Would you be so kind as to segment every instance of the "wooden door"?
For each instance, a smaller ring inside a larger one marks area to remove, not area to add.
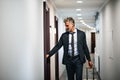
[[[49,52],[50,48],[50,26],[49,13],[49,9],[46,4],[46,2],[43,2],[43,8],[44,20],[43,18],[44,24],[43,22],[44,26],[44,80],[50,80],[51,79],[50,74],[50,60],[47,60],[46,57],[45,57],[48,52]]]
[[[55,80],[59,80],[59,58],[58,51],[55,56]],[[56,31],[55,38],[55,42],[57,45],[58,39],[58,19],[55,15],[54,20]]]
[[[94,53],[95,51],[95,32],[92,32],[91,35],[91,53]]]

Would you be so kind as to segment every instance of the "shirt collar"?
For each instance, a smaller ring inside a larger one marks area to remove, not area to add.
[[[77,31],[76,27],[74,31],[75,32],[68,32],[71,33],[76,33]]]
[[[77,31],[76,27],[73,33],[76,33]]]
[[[74,31],[76,34],[77,30],[76,27]]]

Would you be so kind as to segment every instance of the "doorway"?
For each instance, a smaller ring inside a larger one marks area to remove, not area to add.
[[[94,53],[95,51],[95,44],[96,46],[95,39],[95,32],[92,32],[91,35],[91,53]]]

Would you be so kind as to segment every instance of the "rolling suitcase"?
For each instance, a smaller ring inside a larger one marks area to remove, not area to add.
[[[86,68],[86,80],[91,80],[95,80],[95,68],[94,67],[90,69],[87,67]],[[90,78],[89,79],[90,75],[89,77],[90,72],[89,74],[90,70],[92,71],[92,77]],[[91,79],[91,78],[92,78],[93,79]]]

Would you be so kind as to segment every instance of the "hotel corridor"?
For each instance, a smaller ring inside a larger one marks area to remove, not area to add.
[[[75,20],[75,27],[80,30],[84,32],[85,32],[87,45],[88,45],[89,53],[91,53],[93,64],[94,62],[94,80],[120,80],[120,0],[0,0],[0,80],[67,80],[66,71],[65,65],[62,64],[63,52],[63,47],[54,55],[49,59],[47,61],[46,55],[57,43],[62,33],[66,32],[64,23],[64,19],[67,17],[73,17]],[[92,80],[93,76],[93,70],[89,68],[88,73],[88,80]],[[83,74],[83,80],[86,80],[86,68],[87,64],[84,65]],[[80,41],[83,39],[79,40]]]

